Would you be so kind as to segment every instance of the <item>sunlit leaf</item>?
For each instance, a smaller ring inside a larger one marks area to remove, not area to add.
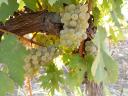
[[[12,79],[17,83],[20,85],[24,84],[23,83],[24,77],[24,72],[23,68],[24,64],[24,59],[25,57],[28,53],[25,48],[25,46],[24,48],[18,40],[17,40],[15,36],[9,34],[8,36],[7,34],[3,37],[5,38],[0,44],[0,63],[2,63],[8,66],[9,70],[9,74]]]
[[[1,1],[1,0],[0,1],[0,21],[5,22],[8,17],[12,15],[13,15],[14,11],[16,11],[18,9],[18,5],[17,0],[4,0],[6,1],[3,0]],[[3,3],[2,1],[4,1]]]
[[[45,74],[43,74],[40,78],[40,80],[42,84],[43,88],[48,89],[50,89],[51,92],[54,93],[54,90],[57,89],[58,91],[59,87],[59,83],[63,83],[64,81],[62,76],[63,72],[62,70],[58,70],[58,69],[55,65],[55,64],[51,62],[52,63],[47,64],[45,67],[45,72],[46,70]]]
[[[37,0],[23,0],[26,6],[34,11],[38,10],[37,9]]]
[[[48,0],[48,1],[51,6],[57,1],[59,0]]]
[[[84,78],[84,74],[86,70],[85,63],[84,63],[82,58],[77,54],[65,54],[63,57],[63,59],[66,64],[66,66],[68,70],[69,71],[65,73],[65,84],[69,86],[67,87],[73,88],[77,86],[80,86]]]

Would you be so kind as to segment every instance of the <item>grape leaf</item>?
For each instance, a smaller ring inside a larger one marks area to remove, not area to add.
[[[105,29],[102,27],[98,27],[98,31],[94,40],[94,42],[97,46],[98,48],[98,52],[96,57],[92,65],[91,71],[93,76],[94,76],[94,78],[98,83],[102,81],[107,83],[111,83],[115,82],[118,78],[118,66],[117,64],[107,52],[105,49],[107,48],[105,48],[105,44],[104,40],[105,42],[106,33]]]
[[[18,9],[18,5],[17,0],[5,0],[4,2],[0,1],[0,14],[1,12],[0,17],[0,21],[5,22],[7,18],[11,15],[13,15],[14,11],[16,11]]]
[[[71,68],[79,68],[79,69],[83,68],[81,69],[85,68],[84,65],[83,59],[81,58],[79,54],[73,54],[75,55],[71,55],[70,58],[67,59],[71,59],[69,61],[68,67]]]
[[[54,5],[56,1],[59,1],[57,0],[48,0],[49,3],[52,7],[53,3]]]
[[[24,10],[24,7],[25,5],[23,0],[19,0],[21,1],[18,1],[19,6],[18,10]]]
[[[23,0],[26,6],[34,11],[38,10],[37,9],[37,0]]]
[[[106,79],[106,74],[105,69],[104,71],[105,66],[102,56],[101,51],[99,50],[95,59],[92,65],[92,67],[91,72],[92,70],[92,75],[93,75],[95,80],[99,83],[99,82],[104,81],[105,77]]]
[[[55,89],[59,89],[59,83],[63,83],[64,82],[63,79],[62,74],[63,76],[63,71],[62,70],[58,70],[58,69],[55,65],[55,64],[51,62],[49,63],[45,66],[45,72],[46,70],[45,74],[40,77],[40,80],[42,83],[43,88],[47,89],[51,89],[50,90],[53,95]]]
[[[85,58],[85,60],[87,68],[87,76],[90,81],[94,80],[93,79],[92,73],[91,70],[92,64],[94,60],[94,57],[91,55],[86,55]]]
[[[25,57],[28,53],[28,51],[26,51],[25,47],[22,46],[18,41],[15,36],[9,34],[8,36],[7,34],[3,37],[5,38],[0,44],[0,63],[5,64],[8,66],[9,70],[9,74],[12,79],[18,84],[21,85],[23,84],[24,76],[24,69],[23,71],[24,59]]]
[[[75,4],[79,1],[75,0],[44,0],[42,1],[43,3],[45,8],[49,10],[49,11],[56,12],[60,12],[60,10],[62,10],[64,6],[64,4],[68,4],[66,5],[71,4]],[[51,1],[54,2],[52,1],[57,1],[53,3],[55,4],[51,5],[49,2]]]
[[[101,15],[100,11],[98,7],[94,7],[96,8],[93,8],[92,13],[94,17],[94,25],[98,25],[100,23]]]
[[[10,93],[14,92],[14,84],[13,80],[8,77],[8,75],[2,72],[0,72],[0,95],[2,96],[6,96],[7,92]]]
[[[109,12],[111,13],[111,15],[112,19],[116,26],[120,27],[120,23],[119,22],[118,17],[115,13],[114,11]]]
[[[119,31],[117,30],[116,31],[112,27],[111,28],[109,28],[109,33],[110,33],[111,38],[114,41],[114,43],[118,43],[119,40],[125,40],[126,38],[124,37],[124,35],[122,31],[120,31],[120,28]],[[118,28],[119,28],[119,27]]]
[[[116,61],[114,61],[112,57],[108,55],[105,51],[102,51],[102,56],[105,66],[105,68],[104,69],[106,73],[106,77],[104,81],[106,83],[113,83],[117,81],[118,79],[118,66]]]
[[[113,10],[119,18],[122,18],[123,15],[122,15],[121,11],[121,7],[123,3],[123,0],[110,0],[111,4],[112,4],[112,8]]]
[[[82,82],[84,78],[84,74],[86,70],[85,65],[85,63],[84,63],[82,58],[77,54],[64,54],[63,58],[64,62],[65,64],[66,62],[67,68],[68,69],[69,69],[67,73],[65,73],[65,84],[68,85],[69,88],[73,88],[80,85]]]
[[[4,3],[8,4],[8,0],[0,0],[0,7],[2,3]]]

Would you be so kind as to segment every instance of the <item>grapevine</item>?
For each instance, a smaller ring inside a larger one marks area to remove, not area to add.
[[[118,65],[116,61],[112,58],[107,49],[106,45],[106,41],[109,36],[111,40],[116,42],[122,38],[124,38],[121,29],[127,27],[126,23],[122,17],[121,11],[121,7],[123,3],[123,0],[30,0],[2,0],[0,3],[0,21],[0,64],[5,67],[0,68],[0,95],[5,96],[9,93],[14,93],[15,86],[21,86],[25,85],[30,96],[34,95],[33,94],[31,86],[31,80],[38,78],[38,80],[41,84],[44,89],[48,90],[50,95],[54,96],[55,91],[65,90],[65,88],[72,90],[76,90],[77,87],[80,91],[81,90],[80,86],[85,84],[86,93],[85,94],[89,96],[103,96],[103,89],[105,85],[116,82],[118,79]]]

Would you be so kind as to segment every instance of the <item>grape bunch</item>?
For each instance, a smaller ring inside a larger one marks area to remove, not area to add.
[[[55,35],[49,35],[51,34],[47,35],[43,33],[39,33],[35,36],[34,40],[35,38],[35,41],[43,45],[44,46],[53,46],[51,45],[57,46],[59,43],[59,37]]]
[[[89,24],[88,25],[88,20],[90,16],[90,15],[91,14],[87,13],[88,9],[88,5],[87,4],[83,5],[80,4],[78,5],[71,4],[71,5],[66,6],[64,10],[60,15],[61,15],[61,22],[64,23],[63,30],[60,31],[60,46],[67,48],[71,48],[74,49],[79,47],[81,41],[87,39],[86,29],[88,28]]]
[[[40,69],[40,67],[47,63],[51,61],[57,56],[59,52],[58,51],[55,47],[38,47],[40,48],[32,49],[30,50],[30,54],[27,56],[26,57],[24,61],[25,61],[25,64],[24,68],[26,75],[27,76],[32,78],[32,77],[38,73],[39,73]]]
[[[97,48],[95,44],[91,41],[86,41],[85,44],[85,50],[86,54],[89,54],[95,56],[97,53]]]

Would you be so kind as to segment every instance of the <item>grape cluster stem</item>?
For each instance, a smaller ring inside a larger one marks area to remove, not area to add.
[[[32,96],[32,91],[31,82],[31,78],[27,77],[25,77],[25,87],[27,91],[27,92],[29,95],[27,96]]]

